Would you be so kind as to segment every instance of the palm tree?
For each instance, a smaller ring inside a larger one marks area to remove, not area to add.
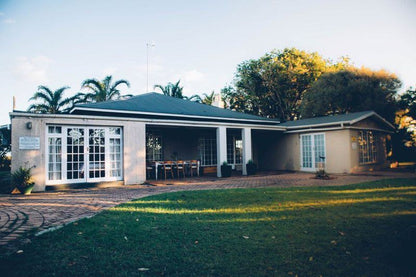
[[[81,88],[85,88],[90,90],[92,92],[86,93],[79,93],[75,96],[78,98],[78,103],[83,102],[100,102],[117,99],[121,97],[126,98],[124,97],[129,97],[132,95],[125,95],[121,96],[120,91],[116,88],[120,85],[124,84],[128,87],[130,87],[130,83],[124,79],[116,81],[112,84],[112,76],[110,75],[105,77],[101,82],[96,79],[88,79],[83,81]]]
[[[213,90],[210,94],[204,93],[203,94],[204,98],[202,99],[202,103],[209,105],[212,105],[214,101],[215,96],[215,92]]]
[[[74,97],[68,98],[63,98],[64,91],[70,87],[62,87],[54,91],[45,86],[39,86],[37,92],[28,101],[36,100],[40,100],[42,102],[32,104],[28,109],[28,111],[33,111],[37,113],[50,113],[54,114],[66,112],[71,108],[74,101]]]
[[[185,95],[185,99],[187,99],[187,100],[199,103],[203,103],[201,102],[203,101],[200,95],[196,94],[194,95],[193,95],[189,97],[186,97]]]
[[[169,82],[166,86],[159,85],[155,85],[154,87],[155,89],[158,88],[161,90],[164,95],[182,99],[186,98],[183,95],[183,87],[181,87],[179,86],[180,80],[179,80],[174,84]]]
[[[204,93],[203,94],[203,98],[199,95],[197,94],[193,95],[190,97],[184,97],[188,100],[192,101],[209,105],[213,105],[212,104],[214,101],[215,96],[215,92],[213,90],[210,94]]]

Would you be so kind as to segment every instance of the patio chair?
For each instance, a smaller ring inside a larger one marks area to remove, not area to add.
[[[170,172],[172,180],[174,178],[173,173],[173,162],[171,161],[165,161],[164,163],[163,161],[163,165],[164,177],[166,181],[167,176],[167,172]]]
[[[197,176],[199,176],[198,167],[198,161],[196,160],[191,160],[190,163],[190,168],[189,166],[190,171],[190,175],[193,176],[194,172],[195,172]]]
[[[147,162],[146,165],[146,179],[150,179],[154,174],[155,177],[155,163],[153,162],[154,163]]]
[[[176,167],[178,179],[180,176],[181,171],[184,178],[185,176],[185,165],[184,161],[180,160],[178,161],[176,161]]]

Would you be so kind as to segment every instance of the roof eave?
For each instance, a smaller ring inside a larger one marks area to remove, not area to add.
[[[162,116],[174,117],[195,118],[201,118],[215,120],[221,120],[240,121],[255,122],[273,124],[279,125],[280,121],[266,120],[249,119],[241,118],[219,117],[206,116],[188,115],[180,114],[158,113],[147,112],[131,111],[122,110],[108,109],[87,108],[77,107],[73,107],[75,108],[71,109],[70,114],[77,110],[86,111],[101,112],[112,113],[135,114],[141,115]]]

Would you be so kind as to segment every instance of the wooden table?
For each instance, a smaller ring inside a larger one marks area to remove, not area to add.
[[[158,177],[158,168],[159,166],[163,166],[164,162],[165,161],[156,161],[154,162],[155,166],[155,178],[157,181]],[[198,159],[197,164],[197,176],[199,176],[200,165],[200,161]],[[184,165],[191,165],[191,161],[185,161],[184,159]],[[173,165],[176,165],[176,162],[173,161]]]

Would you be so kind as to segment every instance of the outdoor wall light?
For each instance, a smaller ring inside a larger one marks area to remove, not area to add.
[[[27,122],[26,124],[26,128],[30,130],[31,128],[32,130],[32,122]]]

